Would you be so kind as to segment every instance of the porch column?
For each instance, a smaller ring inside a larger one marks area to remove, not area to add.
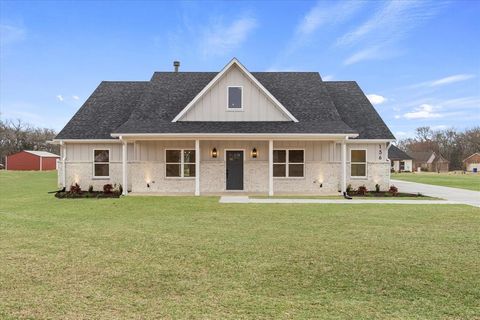
[[[269,140],[269,182],[269,196],[273,196],[274,195],[273,186],[273,140]]]
[[[127,171],[127,143],[126,141],[122,141],[122,179],[123,195],[127,195],[128,194],[128,190]]]
[[[195,142],[195,196],[199,196],[200,194],[200,144],[199,139],[196,139]]]
[[[61,142],[62,152],[62,183],[64,188],[67,188],[66,183],[66,167],[67,149],[65,144],[62,140]]]
[[[342,141],[341,146],[341,190],[342,194],[347,191],[346,190],[347,170],[346,163],[346,145],[345,141]]]

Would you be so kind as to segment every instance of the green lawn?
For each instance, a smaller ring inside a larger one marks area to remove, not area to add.
[[[464,174],[457,172],[456,174],[452,173],[435,173],[423,172],[419,173],[415,172],[416,173],[392,173],[391,178],[401,180],[435,185],[458,188],[477,191],[480,191],[480,174]]]
[[[431,318],[469,319],[480,318],[480,209],[467,206],[437,205],[311,205],[219,204],[216,197],[129,197],[117,199],[57,199],[45,192],[56,189],[54,173],[0,172],[0,319],[199,319],[424,319]]]

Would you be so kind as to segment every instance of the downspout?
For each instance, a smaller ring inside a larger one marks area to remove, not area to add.
[[[389,153],[389,148],[390,148],[392,144],[391,142],[387,142],[386,155],[386,157],[388,161],[388,183],[390,187],[391,177],[391,160],[390,160],[388,155]],[[413,166],[412,164],[412,168],[413,170]]]
[[[128,194],[128,190],[127,171],[127,142],[122,138],[124,137],[120,136],[119,139],[122,143],[122,191],[123,189],[122,194],[126,196]]]
[[[342,141],[341,148],[341,154],[342,162],[341,160],[342,172],[342,195],[347,199],[352,199],[347,193],[346,189],[347,181],[347,170],[346,165],[347,161],[346,142],[349,138],[350,137],[346,136],[344,141]]]

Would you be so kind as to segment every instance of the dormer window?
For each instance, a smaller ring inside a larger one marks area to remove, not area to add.
[[[242,87],[240,86],[229,86],[228,89],[228,103],[227,108],[230,110],[242,110],[243,108],[243,98]]]

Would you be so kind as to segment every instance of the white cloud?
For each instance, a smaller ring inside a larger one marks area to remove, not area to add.
[[[378,105],[383,103],[388,100],[383,96],[375,94],[368,94],[366,95],[370,102],[374,105]]]
[[[64,100],[64,97],[63,96],[59,94],[59,95],[56,96],[57,99],[61,102],[65,101]]]
[[[320,28],[324,35],[332,29],[327,30],[326,29],[333,26],[337,26],[351,18],[356,13],[367,3],[363,1],[352,1],[336,2],[318,1],[302,18],[299,22],[292,37],[287,43],[285,49],[279,52],[277,59],[273,63],[270,69],[278,69],[278,66],[290,60],[290,56],[309,43],[309,40],[314,39],[318,41],[320,33],[316,33]]]
[[[402,117],[399,115],[395,115],[394,117],[395,119],[399,119]]]
[[[325,75],[327,76],[322,76],[322,80],[325,81],[330,81],[334,80],[334,76],[332,75]]]
[[[338,38],[336,42],[336,46],[347,47],[360,46],[356,50],[357,52],[346,59],[343,64],[347,65],[370,59],[378,59],[387,58],[398,55],[403,50],[393,47],[397,42],[406,36],[421,23],[428,19],[437,13],[438,9],[442,7],[444,3],[437,1],[390,1],[381,6],[373,15],[372,17],[362,24],[349,32]]]
[[[80,98],[78,97],[80,96],[74,95],[71,97],[75,100],[79,100]]]
[[[427,85],[433,87],[440,86],[453,83],[459,82],[471,79],[475,77],[475,75],[471,74],[456,74],[458,75],[454,75],[435,80],[425,83]]]
[[[257,27],[257,21],[250,17],[243,17],[234,21],[229,25],[225,25],[222,23],[215,23],[206,29],[201,40],[202,51],[205,56],[214,55],[224,55],[239,47],[247,38],[250,33]]]
[[[429,104],[423,104],[418,107],[413,110],[415,111],[404,113],[403,117],[407,119],[423,119],[438,118],[443,116],[439,113],[435,112],[435,110],[439,107],[435,107]]]
[[[0,27],[0,44],[3,46],[12,43],[20,41],[24,39],[26,33],[24,28],[20,27],[12,26],[14,25],[1,24]]]
[[[335,5],[327,7],[323,1],[319,1],[311,10],[307,12],[297,27],[297,33],[303,35],[308,35],[313,33],[321,26],[329,24],[336,24],[346,20],[356,12],[363,4],[361,1],[352,1],[340,2]]]

